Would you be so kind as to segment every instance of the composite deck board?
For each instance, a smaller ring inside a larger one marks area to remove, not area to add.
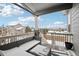
[[[24,44],[18,47],[16,47],[12,49],[4,51],[1,52],[3,52],[5,56],[33,56],[33,55],[25,51],[27,50],[33,46],[39,43],[41,41],[33,40],[28,42],[27,42]]]

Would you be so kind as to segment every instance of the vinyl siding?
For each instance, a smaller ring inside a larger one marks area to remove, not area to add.
[[[72,32],[74,36],[73,37],[73,42],[75,51],[78,56],[79,54],[79,4],[73,4],[73,8],[70,10],[71,20],[71,32]]]

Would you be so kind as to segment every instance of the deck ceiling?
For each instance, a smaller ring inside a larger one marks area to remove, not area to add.
[[[72,8],[72,3],[23,3],[19,4],[15,4],[22,8],[37,16],[43,15],[46,14],[53,12],[64,10]]]

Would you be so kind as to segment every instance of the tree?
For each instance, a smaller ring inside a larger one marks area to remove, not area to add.
[[[2,34],[2,30],[0,28],[0,36]]]
[[[27,32],[31,32],[32,30],[28,25],[25,29],[26,34]]]
[[[48,31],[48,29],[45,29],[43,30],[44,32],[45,35]]]
[[[43,28],[39,30],[44,34],[46,34],[48,31],[49,30],[45,28],[43,29]]]

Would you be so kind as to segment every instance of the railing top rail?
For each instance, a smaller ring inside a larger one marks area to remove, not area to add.
[[[0,37],[0,39],[5,38],[15,37],[20,36],[27,35],[31,33],[33,32],[31,32],[29,33],[28,33],[17,35],[5,36]]]
[[[72,35],[74,34],[67,32],[69,33],[63,33],[59,32],[59,33],[54,32],[49,34],[53,34],[64,35]]]

